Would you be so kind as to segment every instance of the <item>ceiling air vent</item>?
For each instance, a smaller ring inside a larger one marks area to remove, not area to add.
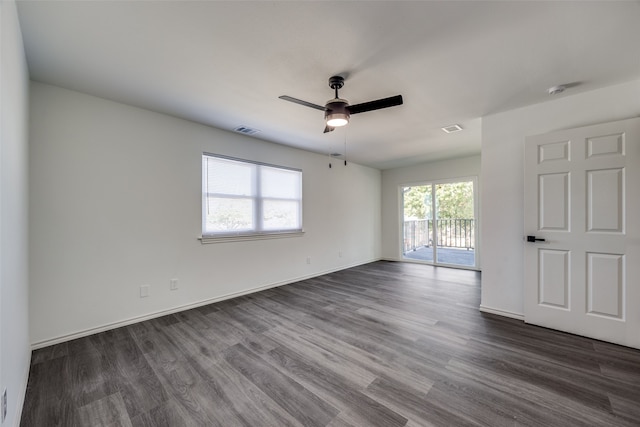
[[[457,132],[463,130],[462,126],[461,126],[458,124],[454,124],[440,128],[445,132],[448,133],[452,133]]]
[[[234,129],[235,132],[241,133],[247,135],[253,135],[261,131],[256,129],[251,128],[242,125],[235,128]]]

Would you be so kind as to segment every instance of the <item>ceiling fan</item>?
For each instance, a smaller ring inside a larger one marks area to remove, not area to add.
[[[403,104],[403,100],[401,95],[371,101],[354,105],[350,105],[346,99],[339,98],[338,91],[344,84],[344,77],[336,75],[329,78],[329,85],[335,92],[335,98],[328,101],[324,107],[319,105],[285,95],[278,97],[281,99],[319,110],[324,111],[326,124],[324,133],[331,132],[337,127],[346,125],[349,121],[350,115],[375,110],[386,108]]]

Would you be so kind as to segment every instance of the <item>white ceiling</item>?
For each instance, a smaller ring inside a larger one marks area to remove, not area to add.
[[[30,74],[33,79],[230,130],[240,125],[259,129],[258,138],[326,154],[342,151],[346,140],[349,160],[381,169],[480,153],[481,116],[550,100],[545,90],[557,84],[572,84],[560,97],[640,78],[640,2],[487,2],[483,1],[455,2],[353,1],[349,2],[209,1],[17,1]],[[283,94],[321,105],[334,96],[326,81],[335,73],[347,77],[340,95],[354,104],[402,93],[405,105],[355,115],[348,126],[323,135],[323,112],[278,99]],[[446,135],[440,127],[460,123],[465,131]]]

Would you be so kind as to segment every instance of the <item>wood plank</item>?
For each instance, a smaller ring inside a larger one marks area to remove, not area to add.
[[[350,413],[352,418],[357,419],[360,425],[387,427],[402,426],[406,425],[407,419],[362,392],[360,387],[339,373],[328,370],[317,364],[310,361],[299,353],[283,347],[272,350],[269,354],[271,360],[298,381],[310,389],[337,408]]]
[[[158,318],[34,351],[21,422],[21,427],[106,425],[119,426],[316,426],[321,427],[403,426],[409,427],[549,425],[640,426],[640,351],[542,328],[479,312],[480,276],[477,272],[404,263],[375,262],[261,292]]]
[[[329,404],[289,377],[281,374],[264,360],[253,353],[242,345],[237,345],[225,350],[226,362],[235,368],[297,420],[306,426],[324,426],[340,412]]]
[[[100,420],[101,425],[114,425],[125,427],[132,427],[131,421],[127,413],[124,402],[120,393],[116,393],[94,401],[79,408],[79,416],[81,425],[95,425],[95,420]]]

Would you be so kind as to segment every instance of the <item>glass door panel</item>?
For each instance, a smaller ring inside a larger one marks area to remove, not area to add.
[[[433,190],[431,185],[422,185],[424,186],[403,187],[403,194],[404,213],[403,232],[403,257],[411,259],[433,262],[434,258],[433,246],[434,236],[432,206],[432,192]]]
[[[436,262],[441,264],[471,266],[475,266],[475,226],[473,180],[467,181],[435,184],[436,204],[436,225],[438,239],[437,244]]]

